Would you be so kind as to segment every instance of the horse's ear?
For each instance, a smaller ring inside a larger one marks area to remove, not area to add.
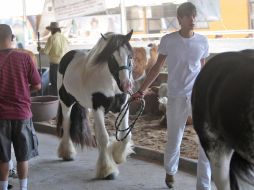
[[[133,33],[133,28],[126,36],[127,41],[129,41],[130,40]]]
[[[102,38],[105,40],[107,40],[107,38],[101,33]]]

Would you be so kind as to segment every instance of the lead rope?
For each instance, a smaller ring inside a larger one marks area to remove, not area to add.
[[[140,102],[140,108],[137,116],[132,122],[129,126],[128,128],[124,129],[119,129],[120,125],[121,125],[122,121],[126,114],[130,106],[130,104],[134,101],[138,101],[131,98],[129,98],[129,99],[121,109],[117,117],[115,122],[116,136],[116,140],[118,141],[122,141],[127,138],[127,137],[131,131],[134,127],[135,124],[137,120],[141,115],[144,110],[145,105],[145,101],[144,98],[141,98],[139,102]],[[125,135],[125,136],[120,139],[118,137],[118,133],[120,132],[124,132],[127,131]]]

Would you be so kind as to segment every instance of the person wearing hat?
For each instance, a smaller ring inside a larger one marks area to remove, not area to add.
[[[59,64],[61,59],[66,52],[67,52],[69,43],[66,37],[62,34],[61,33],[61,28],[63,27],[60,27],[58,22],[51,22],[49,26],[46,27],[46,29],[51,31],[51,35],[48,39],[44,48],[43,50],[39,45],[37,49],[41,52],[49,56],[50,64],[49,79],[51,84],[50,89],[50,94],[55,95],[57,95],[57,73]]]
[[[30,96],[30,91],[37,91],[41,89],[41,79],[38,71],[36,68],[34,63],[29,54],[17,50],[12,48],[12,43],[14,36],[9,25],[4,24],[0,24],[0,99],[0,172],[0,190],[7,190],[8,186],[9,164],[8,162],[11,160],[11,145],[13,145],[14,150],[17,162],[18,177],[20,182],[20,190],[27,190],[28,164],[28,160],[38,155],[38,140],[36,136],[32,121],[31,103]]]

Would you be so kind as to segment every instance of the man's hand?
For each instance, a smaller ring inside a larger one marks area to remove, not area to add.
[[[41,48],[40,46],[37,46],[37,51],[40,52]]]
[[[30,93],[33,93],[38,91],[41,90],[41,83],[40,83],[36,85],[30,85]]]
[[[41,50],[40,42],[37,42],[37,51],[40,52]]]
[[[134,101],[135,100],[143,99],[145,94],[144,91],[142,91],[138,90],[138,91],[134,93],[131,97]]]

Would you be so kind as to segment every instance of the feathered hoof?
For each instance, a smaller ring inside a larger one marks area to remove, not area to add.
[[[111,146],[112,146],[112,155],[114,160],[116,164],[120,164],[126,162],[126,158],[131,154],[134,153],[133,148],[133,142],[131,141],[127,142],[127,144],[125,144],[122,142],[114,141]]]
[[[102,179],[106,180],[112,180],[116,179],[117,175],[116,173],[112,173],[107,176]]]
[[[75,160],[75,157],[76,153],[72,152],[65,151],[63,152],[59,151],[58,153],[58,157],[63,159],[63,161],[71,161]]]
[[[69,140],[66,144],[66,141],[61,141],[61,142],[58,148],[58,157],[63,159],[65,161],[72,161],[74,160],[76,155],[76,151],[74,147],[72,142],[70,141]]]

